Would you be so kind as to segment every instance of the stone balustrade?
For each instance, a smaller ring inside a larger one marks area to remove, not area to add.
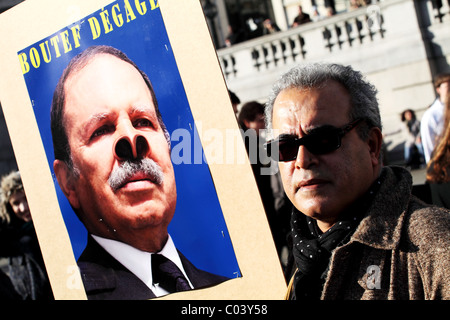
[[[384,33],[383,26],[383,17],[379,5],[372,8],[366,8],[303,25],[288,31],[265,36],[228,48],[219,50],[220,59],[224,73],[227,79],[237,78],[286,65],[307,60],[317,60],[317,57],[324,56],[337,51],[358,48],[368,42],[373,42],[383,38]]]

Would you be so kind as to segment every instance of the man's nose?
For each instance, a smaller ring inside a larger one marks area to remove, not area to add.
[[[126,127],[119,131],[119,135],[115,142],[113,146],[113,153],[117,160],[121,161],[139,159],[144,157],[148,153],[149,149],[149,144],[146,138],[138,132],[132,127]]]
[[[317,164],[317,157],[308,150],[305,146],[301,145],[299,148],[295,162],[296,167],[300,168],[305,169],[309,168],[312,165]]]

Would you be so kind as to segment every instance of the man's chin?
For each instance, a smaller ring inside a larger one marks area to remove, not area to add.
[[[333,215],[333,207],[331,203],[323,202],[317,200],[319,199],[310,200],[312,199],[304,199],[300,202],[297,202],[301,205],[296,206],[298,210],[307,216],[317,220],[326,220]]]
[[[144,202],[134,206],[126,211],[122,215],[122,220],[121,225],[128,226],[132,229],[137,230],[149,228],[163,228],[167,227],[171,220],[173,215],[165,210],[162,209],[153,203]]]

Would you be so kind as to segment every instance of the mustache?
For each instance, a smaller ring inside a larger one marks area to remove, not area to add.
[[[164,175],[160,166],[153,160],[148,158],[145,158],[134,161],[127,160],[121,163],[119,167],[115,168],[111,173],[108,182],[111,188],[115,191],[125,184],[134,176],[138,174],[143,174],[146,178],[150,180],[154,183],[158,185],[162,184],[164,179]]]

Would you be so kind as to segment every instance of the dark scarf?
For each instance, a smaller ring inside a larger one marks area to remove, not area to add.
[[[335,248],[348,242],[351,236],[354,232],[364,216],[381,182],[377,180],[370,189],[369,192],[347,210],[331,228],[323,234],[318,227],[316,220],[309,217],[294,208],[291,218],[292,235],[292,253],[298,270],[295,274],[291,299],[296,300],[306,300],[319,299],[327,276],[329,263],[332,252]]]

